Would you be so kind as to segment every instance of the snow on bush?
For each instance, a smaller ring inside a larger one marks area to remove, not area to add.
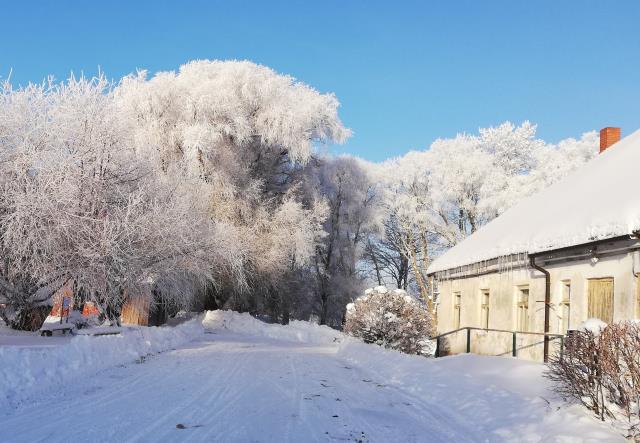
[[[36,347],[5,346],[0,348],[0,407],[15,405],[25,400],[32,398],[40,392],[49,389],[58,389],[82,377],[89,377],[104,369],[118,365],[134,362],[148,355],[168,350],[190,341],[204,332],[201,324],[202,316],[175,327],[138,327],[124,328],[120,335],[104,336],[93,336],[79,335],[72,338],[69,342],[59,346]]]
[[[597,318],[588,319],[578,326],[577,330],[583,332],[591,332],[595,337],[599,336],[602,331],[608,326],[607,323]]]
[[[576,399],[601,419],[613,421],[617,428],[622,428],[629,438],[640,439],[640,322],[622,322],[609,325],[598,320],[590,319],[567,337],[564,354],[552,358],[545,375],[556,384],[557,391],[566,399]]]
[[[347,306],[346,321],[344,327],[344,331],[354,336],[361,338],[367,343],[374,343],[387,348],[395,349],[408,354],[431,354],[432,346],[429,338],[432,331],[432,320],[428,311],[414,298],[410,296],[403,290],[397,289],[390,292],[384,285],[365,291],[364,296],[358,298]]]

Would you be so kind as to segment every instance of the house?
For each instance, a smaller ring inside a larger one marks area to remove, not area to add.
[[[535,360],[545,360],[562,345],[559,337],[536,335],[543,333],[563,335],[589,318],[597,318],[609,322],[640,318],[640,285],[638,279],[640,268],[640,194],[639,190],[640,130],[621,140],[619,128],[604,128],[600,134],[600,155],[564,179],[544,190],[525,199],[439,257],[427,270],[438,299],[437,313],[439,334],[467,327],[481,328],[486,330],[463,330],[447,336],[448,351],[453,353],[469,351],[492,355],[512,355]]]

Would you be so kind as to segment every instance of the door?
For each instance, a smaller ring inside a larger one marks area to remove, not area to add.
[[[599,279],[590,279],[588,285],[588,318],[598,318],[609,324],[613,322],[614,296],[614,282],[613,278],[603,278]]]

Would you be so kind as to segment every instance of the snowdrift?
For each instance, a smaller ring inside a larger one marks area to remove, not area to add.
[[[207,311],[201,325],[206,329],[212,331],[222,329],[241,334],[250,335],[291,342],[315,344],[328,344],[341,341],[348,337],[340,332],[331,328],[304,321],[291,321],[288,325],[268,324],[256,319],[247,313],[239,313],[232,311],[217,311]]]
[[[0,347],[0,410],[8,406],[14,406],[26,400],[33,399],[40,391],[60,389],[64,385],[82,377],[88,377],[104,369],[122,364],[130,363],[148,355],[168,350],[190,341],[203,333],[201,317],[189,321],[175,327],[147,327],[125,328],[120,335],[91,337],[79,335],[72,338],[67,342],[58,346],[44,347],[28,347],[10,346]]]
[[[301,321],[293,321],[287,326],[267,324],[252,317],[246,313],[242,314],[230,311],[209,311],[204,315],[174,327],[126,327],[120,335],[95,337],[79,335],[61,343],[55,338],[45,338],[42,346],[0,346],[0,410],[34,399],[41,393],[58,389],[83,377],[90,377],[102,370],[119,365],[134,362],[145,356],[169,350],[203,336],[204,331],[227,330],[231,332],[299,343],[320,344],[329,344],[342,341],[346,336],[330,328]]]

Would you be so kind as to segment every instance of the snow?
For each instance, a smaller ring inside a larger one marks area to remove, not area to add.
[[[102,335],[119,334],[123,331],[123,327],[113,326],[99,326],[95,327],[84,328],[79,330],[75,330],[74,333],[76,335],[91,335],[98,336]]]
[[[379,286],[375,286],[377,287],[373,288],[373,291],[381,293],[383,293],[383,294],[388,292],[388,290],[385,285],[381,285]]]
[[[640,161],[640,131],[636,131],[611,147],[579,169],[557,183],[534,195],[525,199],[442,255],[429,266],[428,273],[433,273],[513,254],[541,252],[629,234],[640,228],[640,196],[631,184],[637,180],[637,165]]]
[[[579,331],[590,332],[597,336],[607,327],[607,323],[597,318],[590,318],[585,321],[579,325],[578,329]]]
[[[48,347],[57,346],[68,342],[71,337],[67,336],[58,335],[51,337],[41,337],[38,332],[31,332],[15,330],[8,327],[0,319],[0,350],[5,347],[11,346],[28,347]]]
[[[135,361],[150,354],[168,350],[189,341],[202,332],[201,320],[195,319],[173,328],[165,327],[138,327],[122,328],[119,335],[90,336],[80,335],[71,338],[55,337],[37,337],[25,334],[14,336],[4,336],[5,345],[0,337],[0,393],[0,408],[14,405],[38,395],[41,389],[62,389],[66,384],[74,382],[80,378],[90,376],[103,369]]]
[[[224,330],[242,334],[259,336],[277,340],[311,344],[329,344],[345,338],[343,334],[329,327],[303,321],[292,320],[289,325],[285,326],[277,324],[268,324],[256,319],[247,313],[238,313],[231,311],[208,311],[205,316],[202,322],[203,327],[210,331]]]
[[[58,316],[48,315],[40,329],[42,331],[51,331],[66,330],[75,328],[75,324],[69,322],[67,318]]]
[[[217,311],[206,313],[201,325],[197,319],[173,329],[182,337],[169,344],[166,328],[141,328],[137,333],[146,336],[146,345],[133,339],[134,333],[116,337],[77,337],[59,348],[57,354],[68,355],[66,360],[51,353],[44,359],[2,359],[5,373],[7,366],[38,373],[41,380],[51,382],[56,378],[34,368],[46,363],[59,376],[66,374],[55,390],[39,391],[39,398],[21,402],[0,403],[0,420],[4,435],[10,435],[12,441],[148,441],[152,437],[153,441],[296,442],[300,441],[423,442],[483,442],[487,441],[578,442],[625,441],[605,425],[594,420],[577,406],[562,407],[541,375],[543,365],[507,358],[464,355],[439,359],[410,356],[365,344],[327,327],[298,321],[286,326],[264,324],[246,314]],[[117,345],[119,356],[108,365],[87,354],[115,353],[98,344]],[[142,360],[135,356],[164,349],[171,350]],[[12,386],[25,381],[14,374]],[[73,358],[83,358],[74,365],[66,363]],[[65,365],[59,372],[56,365]]]
[[[67,343],[71,340],[71,335],[59,335],[51,337],[42,337],[33,333],[16,334],[6,335],[3,334],[4,331],[0,331],[0,353],[4,347],[19,347],[42,348],[59,346]]]

